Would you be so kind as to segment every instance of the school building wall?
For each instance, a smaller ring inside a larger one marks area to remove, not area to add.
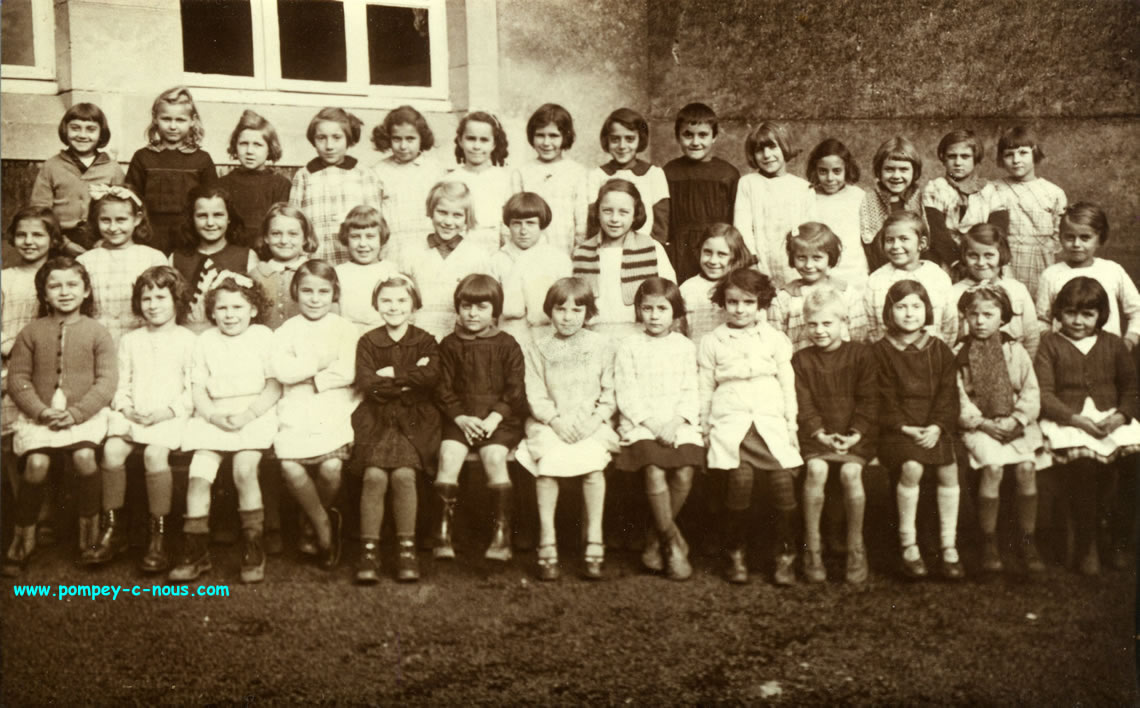
[[[653,127],[648,158],[660,165],[679,154],[672,135],[674,112],[692,99],[710,103],[722,117],[717,153],[747,172],[742,140],[750,127],[767,118],[788,121],[802,154],[788,166],[802,176],[808,151],[831,134],[847,142],[865,171],[860,186],[871,188],[870,162],[878,143],[898,133],[912,138],[924,154],[926,179],[943,173],[934,152],[939,138],[952,127],[969,126],[986,141],[983,176],[999,176],[993,152],[1001,130],[1025,122],[1038,128],[1047,157],[1038,172],[1065,189],[1071,200],[1090,199],[1107,206],[1113,237],[1104,253],[1140,276],[1140,171],[1136,146],[1140,140],[1140,57],[1140,13],[1132,0],[1073,3],[1062,0],[570,0],[447,0],[449,100],[418,103],[436,132],[438,160],[452,161],[454,126],[466,110],[489,109],[501,117],[510,139],[509,165],[533,158],[525,136],[525,120],[543,101],[561,102],[575,117],[578,140],[570,155],[588,166],[606,159],[597,141],[602,119],[613,109],[625,105],[646,113]],[[66,107],[80,101],[96,101],[110,117],[113,136],[109,149],[124,165],[142,144],[152,99],[160,90],[183,82],[179,4],[162,0],[69,0],[55,3],[56,81],[51,91],[36,93],[6,79],[0,85],[0,217],[6,223],[15,206],[27,198],[39,162],[60,149],[55,127]],[[268,116],[280,131],[285,153],[280,165],[289,173],[314,155],[303,134],[310,118],[322,105],[343,104],[365,120],[365,137],[351,153],[367,165],[381,159],[368,142],[370,131],[395,104],[302,94],[267,99],[253,91],[237,98],[197,100],[207,131],[205,148],[224,170],[229,165],[225,142],[244,106]]]

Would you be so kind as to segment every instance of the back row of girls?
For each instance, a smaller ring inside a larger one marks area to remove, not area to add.
[[[599,140],[611,160],[590,170],[565,155],[577,138],[570,113],[556,104],[544,104],[528,119],[527,136],[537,158],[517,168],[507,168],[508,140],[497,117],[477,110],[460,119],[454,142],[455,169],[429,156],[436,139],[424,116],[408,105],[392,110],[371,134],[375,148],[390,154],[373,168],[366,168],[347,152],[362,139],[363,122],[342,108],[323,108],[310,122],[305,135],[318,153],[289,180],[268,167],[283,156],[275,127],[259,114],[245,110],[230,136],[229,155],[239,164],[218,181],[211,157],[199,147],[205,131],[189,90],[179,86],[162,93],[154,102],[147,146],[136,152],[125,175],[101,149],[111,138],[106,118],[98,107],[85,102],[68,109],[58,128],[66,149],[46,161],[34,186],[31,204],[52,208],[63,227],[69,253],[78,254],[99,240],[91,223],[85,223],[90,185],[128,185],[145,202],[153,231],[150,245],[168,255],[180,245],[185,198],[194,187],[219,181],[230,194],[242,225],[236,226],[235,245],[251,247],[269,205],[285,200],[306,212],[319,244],[314,255],[338,265],[351,259],[336,235],[351,208],[370,205],[380,210],[392,234],[382,257],[398,261],[405,246],[418,247],[430,226],[421,209],[431,187],[444,178],[468,185],[475,210],[468,236],[492,255],[507,239],[499,214],[510,195],[526,190],[541,195],[553,214],[544,234],[546,242],[568,254],[590,234],[588,212],[605,180],[617,177],[635,183],[646,205],[645,233],[663,245],[681,281],[701,274],[699,238],[711,223],[726,222],[736,226],[748,250],[779,287],[796,276],[784,263],[784,236],[797,225],[811,220],[828,225],[839,237],[847,256],[836,275],[852,289],[861,291],[870,272],[887,261],[875,237],[887,216],[902,209],[921,214],[932,236],[924,255],[960,279],[962,237],[975,224],[992,222],[1008,234],[1011,256],[1008,273],[1036,296],[1039,276],[1057,257],[1065,193],[1035,173],[1044,153],[1034,131],[1019,126],[1002,133],[996,151],[1006,177],[989,183],[977,174],[985,153],[981,141],[969,130],[953,130],[940,141],[937,152],[946,172],[920,188],[923,163],[913,142],[899,136],[883,143],[873,156],[874,188],[865,192],[857,186],[861,172],[845,144],[831,137],[811,150],[803,179],[788,172],[788,164],[800,154],[786,125],[765,121],[749,132],[744,143],[745,159],[757,172],[741,177],[732,165],[712,154],[720,129],[715,111],[700,102],[687,105],[676,115],[675,136],[683,155],[660,168],[638,158],[648,147],[649,123],[628,107],[616,110],[604,120]]]
[[[329,319],[334,302],[342,297],[338,273],[321,261],[303,261],[304,245],[314,239],[302,212],[274,206],[262,229],[276,263],[301,262],[294,275],[278,270],[300,315],[284,322],[270,349],[268,330],[250,325],[271,309],[254,279],[224,271],[202,284],[205,314],[217,327],[196,341],[194,357],[203,360],[191,377],[195,416],[183,435],[182,448],[197,449],[192,464],[184,556],[170,576],[177,581],[195,577],[210,566],[204,540],[209,485],[216,474],[222,453],[233,452],[243,524],[247,533],[247,556],[243,561],[243,578],[259,580],[265,562],[258,545],[264,520],[256,472],[261,453],[272,441],[286,480],[306,512],[314,532],[313,550],[324,549],[325,564],[335,565],[339,547],[339,518],[332,505],[344,461],[350,459],[351,426],[346,423],[358,399],[349,389],[353,379],[345,368],[359,331],[338,315]],[[589,399],[595,376],[589,362],[601,362],[597,380],[606,388],[604,337],[584,349],[568,343],[581,328],[570,326],[575,320],[560,310],[552,339],[549,331],[530,332],[535,342],[525,344],[532,357],[545,356],[540,379],[555,407],[553,415],[539,403],[538,383],[526,387],[526,397],[535,420],[548,427],[522,427],[519,346],[513,338],[494,329],[506,299],[497,280],[478,273],[462,276],[452,295],[452,307],[460,316],[440,348],[444,367],[439,400],[445,423],[436,483],[445,511],[454,505],[455,477],[469,446],[478,446],[496,493],[497,530],[488,557],[507,558],[509,481],[505,468],[506,453],[526,431],[527,443],[519,459],[532,461],[540,476],[560,476],[542,459],[550,457],[547,450],[562,450],[553,460],[595,460],[581,473],[599,473],[614,450],[604,427],[613,414],[601,398]],[[956,426],[953,402],[954,361],[938,338],[951,342],[959,338],[957,326],[948,326],[961,306],[970,324],[970,338],[989,341],[995,335],[994,321],[1009,322],[1014,310],[1003,290],[982,284],[998,294],[982,298],[973,289],[957,304],[947,297],[949,278],[937,268],[924,267],[918,258],[928,239],[920,216],[904,212],[888,217],[878,237],[891,261],[871,277],[865,313],[872,332],[885,329],[888,336],[875,345],[879,354],[880,400],[878,457],[899,476],[898,494],[904,570],[918,577],[926,572],[915,543],[913,518],[917,503],[917,483],[925,465],[938,465],[940,511],[942,523],[942,569],[949,578],[962,576],[955,545],[957,510],[957,471],[949,438]],[[790,472],[801,463],[797,408],[806,406],[788,374],[793,343],[763,323],[776,295],[767,278],[751,270],[736,269],[720,278],[710,297],[727,321],[700,341],[700,370],[706,412],[702,418],[710,468],[732,470],[726,507],[731,511],[731,579],[747,578],[740,530],[747,527],[745,514],[753,470],[770,470],[775,501],[779,510],[777,580],[783,584],[794,578],[793,520],[796,512]],[[25,456],[25,481],[34,487],[46,471],[46,448],[75,448],[75,462],[84,481],[92,475],[88,449],[100,436],[97,412],[70,402],[98,403],[92,390],[106,392],[106,346],[97,329],[91,331],[93,374],[71,375],[68,366],[87,366],[82,356],[73,362],[63,347],[65,326],[87,321],[77,316],[96,288],[81,265],[64,262],[37,270],[37,294],[41,304],[61,315],[57,323],[49,321],[57,338],[27,340],[15,360],[11,390],[25,416],[17,422],[16,450]],[[581,277],[574,284],[547,291],[543,312],[552,318],[556,307],[594,314],[594,328],[622,340],[619,346],[633,346],[638,320],[652,337],[666,334],[684,311],[679,289],[670,284],[668,261],[659,244],[640,241],[638,231],[648,214],[636,187],[624,180],[612,180],[601,187],[597,208],[600,235],[576,249],[573,268]],[[1059,460],[1087,467],[1086,457],[1110,462],[1132,449],[1127,424],[1135,401],[1135,378],[1120,340],[1104,333],[1106,344],[1098,350],[1097,375],[1088,363],[1064,360],[1065,372],[1082,371],[1082,378],[1071,381],[1049,408],[1062,426],[1047,433]],[[828,351],[841,350],[843,322],[852,318],[835,288],[819,286],[839,257],[838,237],[822,224],[804,224],[788,237],[787,259],[806,284],[818,286],[804,294],[799,313],[812,346]],[[1032,402],[1026,402],[1019,417],[1006,412],[1030,386],[1023,367],[1009,370],[1009,382],[999,380],[974,389],[984,396],[997,395],[995,400],[977,405],[982,415],[971,418],[980,432],[1003,444],[1020,443],[1020,453],[1035,459],[1042,447],[1032,441],[1030,424],[1035,420]],[[665,456],[631,447],[638,439],[628,437],[629,455],[619,456],[619,464],[647,470],[651,494],[662,494],[663,470],[676,470],[674,477],[683,481],[700,461],[679,446],[688,438],[679,435],[679,426],[696,422],[682,414],[666,421],[633,413],[638,407],[623,409],[619,392],[616,404],[637,428],[642,426],[668,447]],[[1087,358],[1110,317],[1114,300],[1090,279],[1078,278],[1064,285],[1049,309],[1049,325],[1058,320],[1069,342],[1094,341],[1074,346]],[[461,248],[472,208],[466,188],[449,182],[434,186],[428,209],[436,230],[425,251],[446,262]],[[142,204],[126,189],[110,189],[92,203],[91,211],[105,244],[92,253],[121,252],[144,222]],[[397,437],[375,448],[402,418],[386,418],[367,435],[356,434],[357,450],[372,450],[378,457],[356,463],[383,473],[369,475],[377,485],[387,484],[387,472],[404,469],[428,469],[422,439],[418,447]],[[1094,248],[1108,238],[1107,224],[1098,208],[1076,204],[1061,226],[1070,247],[1064,267],[1078,271],[1096,262]],[[150,329],[172,328],[182,295],[166,274],[163,286],[154,276],[132,283],[131,306],[134,316],[145,319]],[[503,218],[518,251],[527,251],[536,227],[550,222],[549,209],[538,196],[523,194],[510,202]],[[14,222],[12,240],[33,263],[45,261],[54,236],[51,216],[28,214]],[[845,464],[866,434],[854,421],[834,428],[807,426],[825,455],[838,455]],[[1007,255],[1000,226],[978,225],[969,230],[967,242],[978,279],[995,264],[984,257],[987,238],[993,242],[998,269]],[[598,474],[588,489],[589,529],[585,568],[591,578],[600,572],[602,552],[597,504],[604,493],[604,478]],[[156,426],[178,417],[180,408],[169,404],[139,410],[130,401],[143,399],[126,392],[125,404],[115,405],[127,425]],[[344,242],[352,252],[375,258],[384,241],[382,220],[375,226],[347,223],[342,228]],[[122,445],[104,449],[103,502],[113,511],[122,506]],[[116,544],[114,514],[102,529],[90,519],[80,527],[86,534],[85,556],[93,563],[106,559]],[[684,542],[666,519],[662,500],[657,529],[664,535],[658,548],[668,549],[670,575],[685,577]],[[804,571],[810,580],[822,574],[818,542],[813,544],[812,524],[820,472],[816,464],[811,495],[806,495],[808,540]],[[210,223],[223,221],[231,215],[223,197],[206,196],[196,200],[192,212],[201,237]],[[384,295],[385,287],[374,287],[370,301],[388,326],[389,299],[415,303],[419,293],[403,284],[404,294]],[[147,443],[158,447],[146,456],[158,490],[169,485],[156,481],[169,478],[169,444]],[[718,248],[731,254],[739,237],[726,227],[710,229],[704,245],[721,238],[708,252],[710,264]],[[33,543],[32,524],[23,524],[9,554],[18,566]],[[988,359],[974,361],[971,354],[959,356],[958,367],[970,366],[990,377],[1001,370]],[[859,544],[853,545],[848,560],[848,574],[856,582],[866,574]],[[827,378],[822,393],[867,378],[865,369],[858,375]],[[149,363],[153,356],[129,354],[138,337],[123,336],[121,359]],[[557,575],[556,548],[540,551],[544,575]],[[658,357],[659,351],[631,368],[653,370],[654,362],[682,362],[685,355]],[[560,449],[559,444],[576,445],[589,439],[602,445],[593,452]],[[977,312],[979,298],[999,307],[987,320]],[[390,365],[364,371],[364,375],[403,379],[406,374],[383,373]],[[439,530],[439,555],[447,556],[449,533],[446,525]],[[414,577],[414,556],[403,555],[402,577]],[[1054,366],[1072,353],[1053,345],[1049,355]],[[1022,490],[1029,496],[1025,459],[1018,460]],[[427,272],[420,278],[426,288],[440,286],[439,277]],[[306,415],[319,400],[323,411],[340,413],[317,418]],[[542,483],[541,510],[552,504],[549,484]],[[430,366],[432,355],[428,352],[414,359],[416,369]],[[1095,551],[1086,551],[1082,568],[1095,570]],[[1036,567],[1031,542],[1023,546],[1029,567]],[[985,438],[976,444],[979,460],[986,465]],[[662,381],[684,380],[683,370],[680,376],[659,375],[652,378]],[[1078,537],[1084,551],[1089,536],[1086,525]],[[374,558],[361,558],[364,579]],[[180,381],[177,372],[162,377],[168,384]],[[368,390],[383,400],[382,387],[374,384]],[[1095,466],[1080,475],[1087,481],[1096,476]],[[757,401],[784,403],[758,410]],[[61,281],[49,278],[56,272],[72,273]],[[1088,502],[1088,494],[1078,490],[1073,498]],[[680,483],[674,495],[683,499],[685,485]],[[1050,370],[1049,376],[1068,381],[1061,372]],[[645,304],[648,296],[660,296],[664,301]],[[403,395],[406,383],[401,383],[391,394]],[[532,290],[535,281],[516,273]],[[650,554],[646,565],[663,566]],[[1007,391],[1014,402],[1003,402],[1001,391]],[[25,510],[20,518],[26,522],[35,512]],[[1081,404],[1080,390],[1088,390],[1088,400]],[[143,379],[128,370],[126,380]],[[868,461],[865,454],[857,454],[860,466]],[[373,485],[369,498],[374,502],[378,488]],[[176,392],[161,401],[179,401]],[[318,474],[315,482],[309,478],[306,468]],[[862,412],[861,419],[874,420],[876,416]],[[361,372],[358,364],[355,379],[359,388]],[[879,299],[878,280],[886,284]],[[175,351],[186,347],[171,339]],[[225,226],[215,223],[214,229],[225,233]],[[812,376],[802,376],[810,390]],[[286,395],[276,404],[283,384]],[[850,467],[844,478],[852,486]],[[406,514],[398,526],[408,528]],[[1090,229],[1096,239],[1082,237]],[[91,389],[80,390],[89,378]],[[367,517],[374,526],[375,514]],[[848,401],[854,394],[841,394]]]

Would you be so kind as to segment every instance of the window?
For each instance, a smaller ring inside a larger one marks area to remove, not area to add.
[[[195,86],[404,98],[446,99],[448,67],[444,0],[182,0],[183,67],[189,84]]]
[[[8,79],[32,79],[55,80],[54,18],[52,0],[1,0],[0,5],[0,62],[3,66],[3,78]]]

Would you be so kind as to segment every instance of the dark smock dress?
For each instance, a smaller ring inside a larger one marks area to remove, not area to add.
[[[469,445],[463,432],[453,420],[461,414],[483,419],[493,412],[499,412],[503,419],[489,439],[475,443],[474,447],[496,444],[513,449],[523,438],[523,423],[527,409],[525,393],[525,360],[520,346],[511,335],[497,330],[489,336],[473,336],[460,333],[458,326],[455,332],[446,336],[440,344],[442,372],[437,399],[444,416],[442,438]]]
[[[669,236],[665,248],[676,272],[678,284],[700,273],[698,243],[705,230],[713,223],[732,223],[737,186],[740,176],[739,171],[727,161],[714,157],[707,161],[698,161],[682,156],[667,163],[664,168],[670,194]]]
[[[795,373],[798,410],[798,425],[801,454],[806,461],[816,457],[835,462],[854,462],[865,465],[876,455],[879,396],[877,365],[870,346],[856,342],[844,342],[833,352],[824,351],[814,346],[800,350],[793,355],[792,364]],[[847,435],[856,430],[862,436],[859,442],[845,453],[838,453],[816,440],[812,435],[821,430],[825,433]]]
[[[940,340],[924,333],[919,340],[900,349],[890,335],[872,345],[879,369],[879,436],[878,453],[880,462],[895,473],[905,461],[912,460],[925,465],[944,465],[955,461],[954,440],[959,412],[955,357],[949,347]],[[932,424],[940,426],[942,433],[938,442],[932,449],[923,449],[900,430],[902,426],[927,426]]]

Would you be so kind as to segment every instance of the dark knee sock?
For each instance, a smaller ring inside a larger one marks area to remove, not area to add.
[[[23,480],[20,486],[19,496],[16,505],[15,522],[17,526],[31,526],[36,524],[45,494],[46,482],[33,483]]]
[[[776,512],[777,545],[783,548],[781,552],[789,552],[795,546],[795,529],[797,525],[798,516],[795,497],[793,477],[790,469],[778,469],[770,472],[769,477],[773,502]]]
[[[1079,459],[1069,465],[1070,500],[1075,531],[1077,549],[1078,555],[1087,552],[1095,539],[1095,531],[1097,523],[1097,495],[1098,469],[1099,465],[1095,460]]]
[[[77,496],[78,512],[80,516],[88,517],[98,514],[102,509],[102,502],[103,488],[100,474],[94,473],[89,475],[77,475]]]
[[[145,480],[147,491],[148,503],[151,514],[158,516],[165,516],[170,513],[172,501],[172,474],[169,467],[161,470],[148,471],[145,476]]]
[[[264,529],[264,514],[263,509],[238,510],[242,529],[247,530],[254,531],[260,535]]]
[[[1031,495],[1019,495],[1016,497],[1015,504],[1019,528],[1023,535],[1030,536],[1035,534],[1038,502],[1038,497],[1035,493]]]
[[[751,501],[754,477],[754,472],[750,465],[742,463],[737,469],[728,471],[727,492],[725,496],[725,507],[731,510],[747,509],[751,505]]]
[[[984,535],[992,535],[996,533],[996,528],[999,514],[1000,502],[997,497],[992,497],[979,496],[978,501],[978,510],[979,524]]]
[[[103,508],[108,510],[121,508],[125,504],[126,484],[126,470],[124,465],[113,469],[102,469],[102,490]]]

